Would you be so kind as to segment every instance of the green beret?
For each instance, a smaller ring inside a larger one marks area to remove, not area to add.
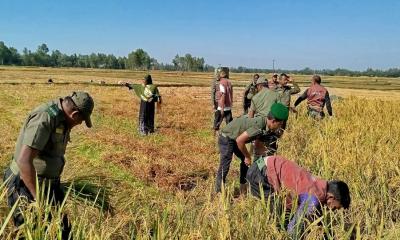
[[[275,119],[280,121],[287,120],[289,115],[289,111],[288,107],[284,105],[281,103],[274,103],[271,108],[270,114],[271,112],[271,114]]]

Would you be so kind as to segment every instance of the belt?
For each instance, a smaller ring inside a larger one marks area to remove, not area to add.
[[[221,132],[220,135],[225,138],[228,138],[225,134]]]

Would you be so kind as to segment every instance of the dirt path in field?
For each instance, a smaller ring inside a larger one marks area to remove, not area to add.
[[[371,99],[377,98],[387,100],[400,100],[400,90],[381,90],[363,89],[359,89],[356,85],[355,88],[338,88],[328,87],[331,96],[335,95],[342,97],[351,97],[349,96],[361,97]],[[91,86],[112,87],[116,87],[120,85],[116,84],[104,83],[96,82],[69,82],[45,83],[32,82],[15,81],[11,82],[0,82],[0,85],[84,85]],[[210,87],[203,83],[193,84],[179,83],[170,82],[166,83],[161,83],[157,85],[162,88],[178,87],[191,88],[197,88],[200,90],[193,96],[196,98],[209,98],[210,91]],[[237,86],[235,89],[235,94],[239,99],[245,87],[242,86]],[[301,87],[303,92],[307,87]]]

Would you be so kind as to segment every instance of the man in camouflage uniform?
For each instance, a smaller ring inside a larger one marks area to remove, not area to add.
[[[251,100],[253,96],[257,93],[256,83],[260,76],[258,75],[260,74],[254,74],[253,79],[251,82],[245,89],[243,97],[243,104],[244,114],[247,114],[248,112],[248,108],[249,108],[251,104]]]
[[[284,73],[282,73],[279,77],[279,83],[277,86],[276,90],[279,94],[280,102],[286,106],[290,109],[291,97],[291,96],[300,92],[300,89],[297,83],[294,82],[291,77]],[[286,124],[287,122],[285,121],[282,126],[282,129],[286,129]]]
[[[215,103],[214,108],[215,108],[214,113],[214,124],[213,126],[214,130],[214,134],[219,130],[224,118],[227,125],[233,119],[232,115],[233,95],[233,90],[231,82],[230,82],[228,73],[223,70],[219,72],[218,80],[215,84],[215,94],[214,99]]]
[[[267,116],[270,111],[273,104],[280,102],[279,93],[274,89],[270,89],[266,87],[267,82],[264,78],[260,78],[257,82],[258,93],[252,98],[250,109],[248,114],[250,118],[258,116]],[[276,152],[277,148],[277,140],[279,136],[279,129],[273,132],[269,132],[258,137],[254,142],[254,156],[267,155],[272,155]]]
[[[24,203],[34,202],[39,194],[35,189],[44,187],[44,194],[50,193],[49,200],[53,206],[60,206],[64,199],[64,194],[60,184],[60,176],[63,170],[65,162],[64,154],[68,143],[70,139],[70,133],[71,129],[85,121],[87,128],[92,126],[90,116],[94,107],[94,103],[92,98],[87,92],[73,92],[71,96],[55,99],[36,108],[29,114],[23,125],[18,138],[14,155],[10,167],[6,170],[3,181],[7,181],[8,193],[8,206],[12,207],[20,197]],[[14,222],[17,227],[24,223],[22,212],[23,208],[21,204],[14,213],[13,218]],[[63,239],[67,239],[71,228],[65,215],[63,221],[63,230],[62,235]],[[39,186],[36,186],[36,175],[38,179]]]
[[[262,77],[260,77],[257,81],[257,94],[252,98],[251,103],[249,110],[249,114],[248,112],[249,117],[260,116],[267,116],[270,111],[272,105],[280,100],[278,92],[267,88],[268,83],[266,79]]]
[[[278,75],[277,73],[273,73],[271,78],[268,82],[268,88],[272,90],[273,90],[277,87],[278,83]]]
[[[280,128],[283,121],[287,119],[288,115],[288,109],[283,105],[279,103],[276,103],[271,106],[270,112],[265,116],[259,116],[251,118],[246,115],[242,115],[241,117],[235,119],[222,129],[218,140],[220,152],[220,164],[217,172],[215,188],[216,192],[221,192],[222,183],[224,185],[229,170],[232,159],[232,155],[234,154],[241,160],[240,169],[240,192],[245,193],[247,188],[246,179],[246,175],[248,167],[251,163],[251,156],[245,145],[246,144],[265,134],[272,132]]]
[[[227,74],[227,78],[229,78],[229,68],[227,67],[220,67],[216,69],[215,68],[214,76],[211,85],[211,99],[212,107],[214,112],[217,110],[218,104],[216,96],[217,88],[219,85],[220,78],[219,76],[221,71],[223,71]]]

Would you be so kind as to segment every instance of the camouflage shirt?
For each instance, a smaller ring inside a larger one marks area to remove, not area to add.
[[[64,154],[65,154],[66,147],[70,139],[70,129],[67,128],[66,122],[61,104],[61,99],[55,99],[34,109],[28,116],[24,123],[17,140],[16,147],[12,162],[10,168],[15,175],[19,173],[19,168],[15,160],[19,158],[23,144],[35,149],[40,151],[37,157],[33,159],[33,165],[38,176],[48,178],[59,178],[62,172],[65,162]]]
[[[279,102],[280,102],[285,105],[285,106],[290,107],[290,105],[291,95],[296,94],[300,92],[300,89],[298,85],[299,84],[293,83],[293,86],[283,86],[279,85],[276,89],[276,90],[279,94]]]

